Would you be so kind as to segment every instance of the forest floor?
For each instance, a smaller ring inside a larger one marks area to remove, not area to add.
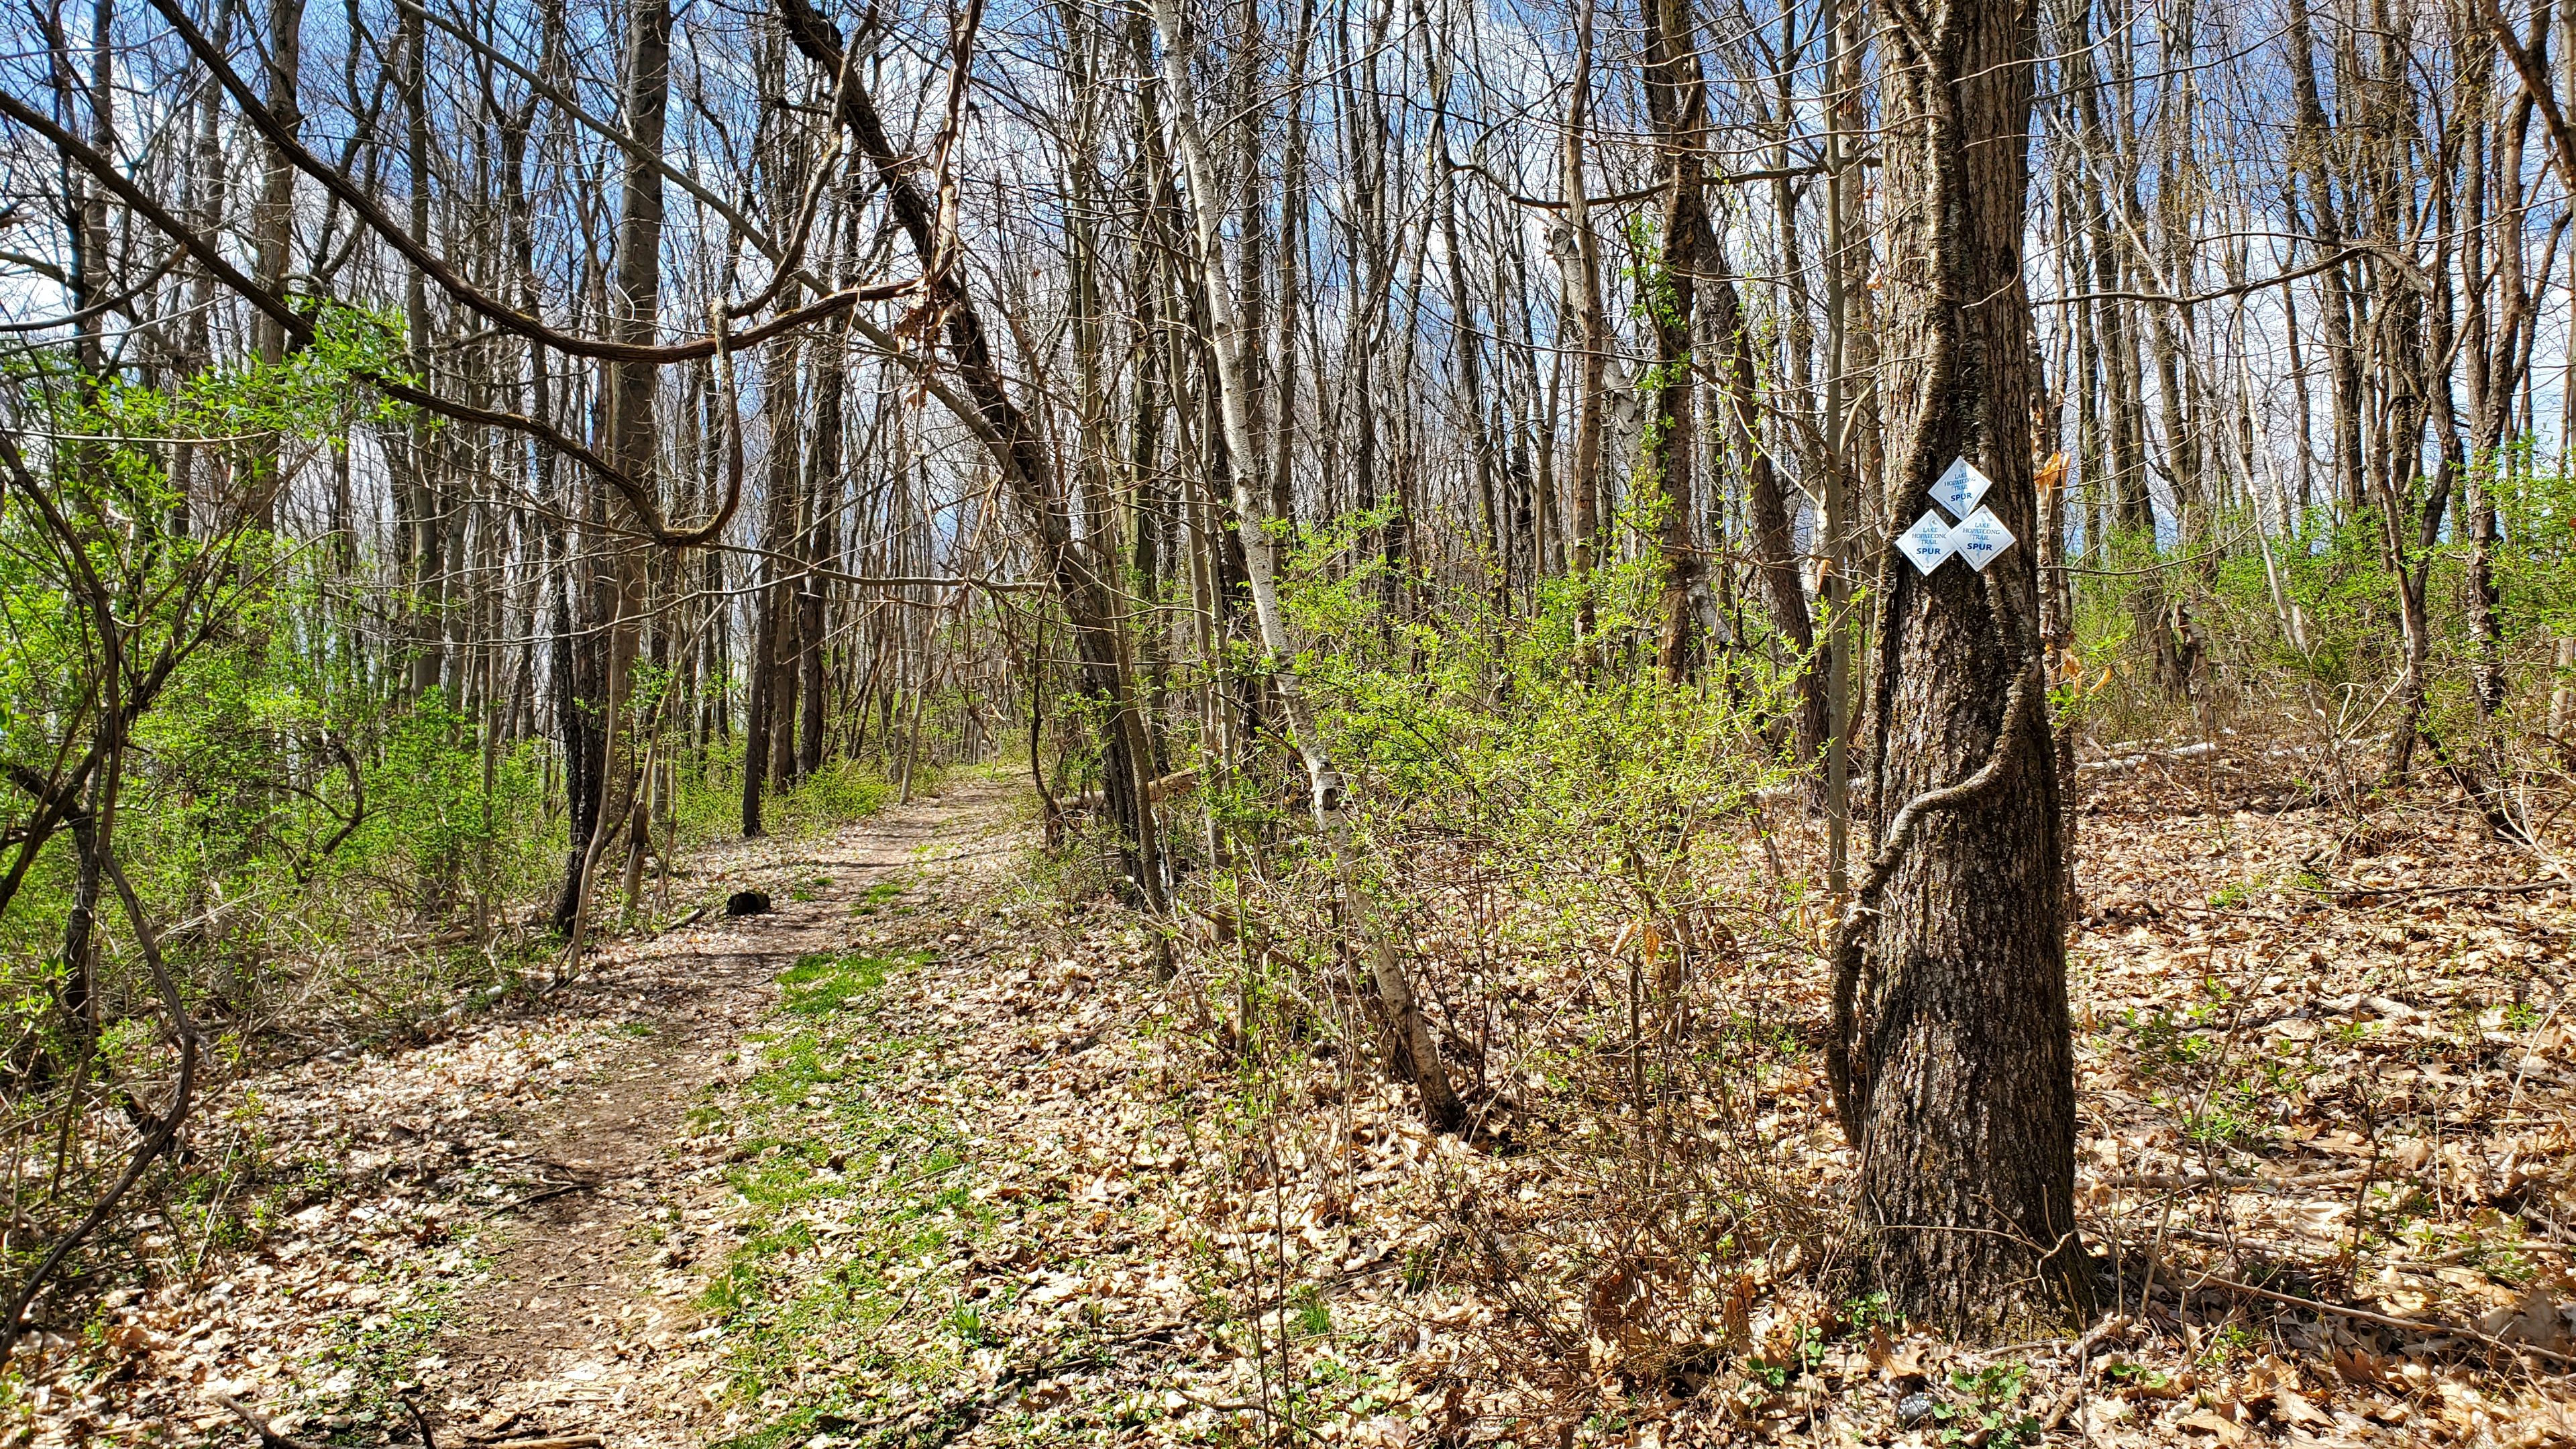
[[[6,1442],[244,1444],[252,1435],[226,1401],[266,1418],[272,1442],[416,1443],[415,1406],[442,1449],[1258,1443],[1265,1422],[1308,1444],[1660,1447],[1720,1440],[1915,1444],[2576,1444],[2563,1372],[2576,1364],[2576,1024],[2562,1008],[2575,918],[2563,865],[2484,840],[2455,806],[2430,796],[2357,816],[2305,806],[2212,760],[2143,759],[2088,777],[2083,920],[2070,947],[2081,1105],[2079,1190],[2089,1239],[2119,1270],[2120,1311],[2081,1340],[1978,1354],[1874,1322],[1867,1305],[1818,1298],[1793,1246],[1732,1281],[1700,1350],[1670,1354],[1632,1336],[1615,1295],[1564,1293],[1539,1275],[1601,1184],[1533,1090],[1505,1146],[1431,1137],[1398,1091],[1319,1058],[1257,1072],[1210,1047],[1206,1000],[1161,979],[1131,917],[1067,900],[1020,823],[1017,790],[977,774],[818,843],[731,847],[691,864],[695,890],[768,889],[777,913],[611,944],[579,981],[413,1045],[250,1075],[201,1131],[260,1153],[256,1208],[200,1246],[196,1276],[112,1295],[81,1335],[56,1335],[20,1381]],[[1773,1190],[1827,1205],[1849,1163],[1796,1032],[1746,1089]],[[1822,1011],[1816,964],[1790,958],[1745,988],[1800,1022]],[[2240,1290],[2248,1282],[2357,1309],[2325,1313]],[[222,1215],[193,1209],[163,1225],[181,1237]]]
[[[885,958],[852,950],[872,918],[911,921],[930,886],[972,897],[1019,855],[1010,833],[1016,794],[968,771],[929,797],[818,840],[730,845],[691,861],[683,885],[715,898],[743,888],[767,891],[773,912],[727,919],[719,907],[684,929],[604,944],[579,978],[398,1050],[347,1052],[244,1078],[200,1120],[199,1134],[259,1156],[246,1212],[173,1214],[164,1232],[184,1234],[193,1216],[226,1226],[198,1245],[196,1280],[110,1294],[87,1335],[48,1334],[12,1408],[16,1441],[232,1443],[248,1438],[252,1416],[277,1438],[366,1444],[413,1436],[416,1406],[440,1443],[702,1445],[738,1423],[719,1335],[702,1333],[709,1280],[756,1233],[732,1180],[778,1153],[727,1125],[742,1101],[780,1089],[761,1054],[815,1010],[816,995],[937,957],[930,928],[889,930]]]

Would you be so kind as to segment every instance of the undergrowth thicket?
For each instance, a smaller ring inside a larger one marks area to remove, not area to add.
[[[1333,1134],[1312,1065],[1320,1054],[1347,1083],[1401,1072],[1365,962],[1375,932],[1395,941],[1482,1139],[1505,1153],[1537,1153],[1584,1188],[1532,1204],[1460,1198],[1447,1270],[1484,1282],[1525,1321],[1507,1338],[1538,1383],[1616,1365],[1648,1382],[1686,1381],[1747,1336],[1755,1285],[1802,1284],[1810,1330],[1841,1335],[1870,1327],[1819,1170],[1841,1150],[1819,1068],[1823,1010],[1811,970],[1833,910],[1824,890],[1820,781],[1792,752],[1789,692],[1801,664],[1750,605],[1722,607],[1736,634],[1681,685],[1653,670],[1651,559],[1546,584],[1533,612],[1508,616],[1469,596],[1426,607],[1373,568],[1330,568],[1348,536],[1310,535],[1285,594],[1305,647],[1294,662],[1351,785],[1347,865],[1360,883],[1356,919],[1280,753],[1229,756],[1226,735],[1204,740],[1177,927],[1202,1050],[1260,1106],[1247,1134]],[[2387,775],[2404,632],[2376,521],[2313,515],[2271,538],[2251,515],[2217,519],[2208,534],[2238,542],[2193,556],[2124,538],[2072,559],[2066,586],[2073,635],[2051,668],[2056,721],[2092,774],[2214,740],[2272,770],[2174,768],[2220,809],[2267,802],[2273,781],[2355,823],[2387,810],[2466,812],[2461,782],[2485,791],[2535,843],[2563,834],[2571,681],[2555,651],[2576,629],[2569,480],[2516,459],[2489,482],[2506,535],[2488,551],[2495,629],[2481,645],[2469,544],[2450,535],[2407,566],[2426,569],[2431,649],[2415,779]],[[2215,1141],[2239,1117],[2273,1112],[2289,1088],[2239,1060],[2165,1101],[2185,1142]],[[1782,1339],[1753,1355],[1789,1379],[1806,1371],[1811,1346]],[[2504,681],[2490,709],[2474,688],[2482,669]],[[1854,858],[1869,848],[1863,798]]]

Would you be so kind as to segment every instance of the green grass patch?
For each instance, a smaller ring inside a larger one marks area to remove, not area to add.
[[[793,1015],[810,1018],[828,1016],[859,1007],[882,986],[890,972],[919,964],[919,956],[885,958],[860,952],[807,954],[777,978],[784,991],[784,1009]]]
[[[905,1066],[937,1041],[895,1033],[880,1017],[885,984],[927,959],[921,954],[810,953],[778,977],[784,994],[778,1032],[753,1039],[760,1064],[727,1101],[710,1101],[692,1117],[701,1130],[731,1126],[735,1142],[729,1185],[753,1211],[750,1231],[716,1264],[699,1306],[723,1325],[725,1392],[757,1425],[723,1442],[726,1449],[781,1449],[913,1406],[935,1406],[953,1388],[971,1352],[1002,1343],[995,1321],[1017,1294],[1011,1287],[961,1301],[949,1264],[992,1237],[998,1215],[971,1195],[978,1171],[950,1111],[917,1106]],[[907,1431],[891,1424],[853,1441],[895,1446]]]
[[[898,899],[904,894],[906,887],[899,881],[884,881],[870,887],[850,908],[853,915],[867,915],[876,913]]]

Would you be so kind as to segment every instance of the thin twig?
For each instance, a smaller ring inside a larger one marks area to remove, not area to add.
[[[487,1219],[520,1208],[576,1192],[594,1190],[598,1183],[573,1183],[555,1187],[499,1205],[487,1210],[483,1215]]]
[[[209,1397],[220,1406],[234,1414],[256,1433],[264,1449],[317,1449],[312,1445],[286,1435],[278,1431],[262,1416],[226,1395],[218,1392],[210,1392]]]

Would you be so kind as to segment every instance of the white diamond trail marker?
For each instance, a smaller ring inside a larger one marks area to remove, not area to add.
[[[1950,549],[1979,572],[2017,540],[1990,510],[1980,507],[1949,532],[1946,539]]]
[[[1945,507],[1953,517],[1965,519],[1992,485],[1992,480],[1964,458],[1956,458],[1930,489],[1930,496]]]
[[[1951,528],[1936,511],[1928,511],[1896,540],[1907,557],[1922,574],[1928,576],[1953,553],[1955,547]]]

